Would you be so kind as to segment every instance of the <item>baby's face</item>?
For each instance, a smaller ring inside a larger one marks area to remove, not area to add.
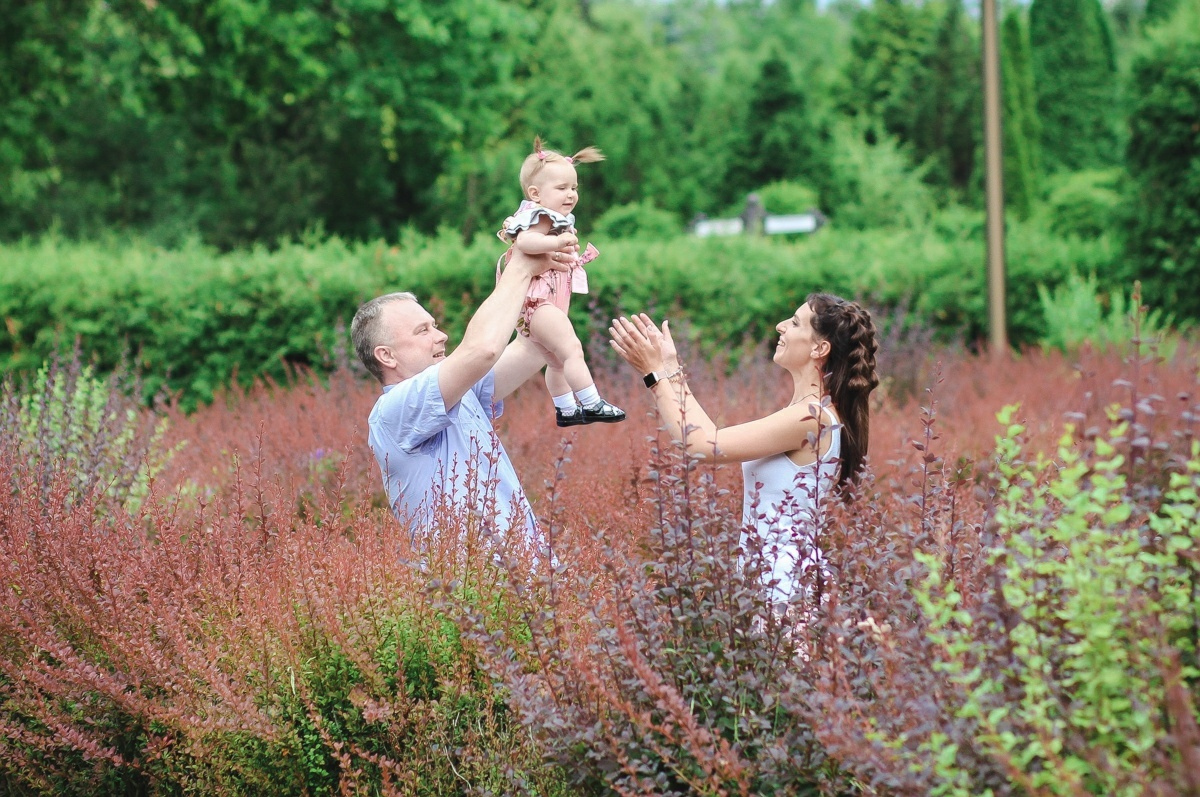
[[[549,209],[565,215],[571,214],[578,201],[577,173],[574,167],[565,161],[560,160],[548,164],[538,174],[529,188],[529,199]]]

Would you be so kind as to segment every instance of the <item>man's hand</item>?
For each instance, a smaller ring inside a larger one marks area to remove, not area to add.
[[[574,259],[574,256],[564,252],[557,251],[544,254],[531,255],[514,248],[510,261],[505,267],[506,272],[511,269],[517,269],[525,272],[531,278],[548,271],[568,271]]]
[[[523,306],[530,281],[533,277],[551,270],[568,272],[574,257],[563,253],[532,255],[514,249],[510,260],[491,294],[484,301],[469,322],[460,345],[446,357],[439,369],[439,383],[446,408],[457,404],[464,394],[495,365],[505,350]],[[519,357],[515,357],[516,366],[505,368],[504,388],[510,393],[522,380],[521,375],[530,369],[540,367],[522,348]]]

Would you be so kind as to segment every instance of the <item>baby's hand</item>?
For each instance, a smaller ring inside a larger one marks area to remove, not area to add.
[[[571,233],[563,233],[557,236],[557,251],[573,254],[578,254],[578,240],[577,236]]]

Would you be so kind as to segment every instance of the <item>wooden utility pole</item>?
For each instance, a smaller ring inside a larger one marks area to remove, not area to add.
[[[982,0],[982,39],[985,167],[986,173],[986,260],[988,292],[990,347],[993,356],[1007,356],[1009,349],[1006,325],[1005,292],[1005,246],[1001,104],[1000,67],[997,28],[996,0]]]

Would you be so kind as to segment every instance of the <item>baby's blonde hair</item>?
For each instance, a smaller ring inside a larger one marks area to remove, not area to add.
[[[522,165],[519,176],[522,191],[526,195],[536,176],[543,169],[546,164],[564,160],[571,164],[597,162],[602,161],[606,158],[598,148],[591,146],[587,147],[568,157],[556,151],[544,148],[539,135],[534,138],[534,151],[526,157]]]

